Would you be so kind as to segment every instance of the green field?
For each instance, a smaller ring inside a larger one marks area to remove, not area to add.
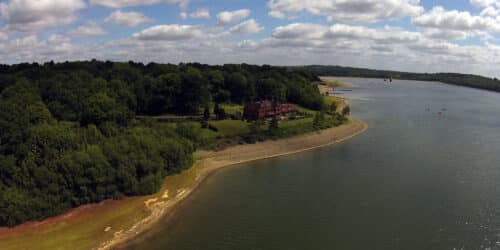
[[[218,131],[214,133],[216,137],[224,137],[237,136],[247,134],[250,132],[247,122],[239,120],[223,120],[221,121],[213,121],[209,122],[211,125],[215,126],[218,130]]]
[[[241,138],[251,133],[249,125],[252,123],[240,120],[231,120],[226,120],[214,121],[209,121],[210,126],[217,129],[202,129],[200,122],[187,122],[199,128],[203,144],[208,148],[217,148],[218,141],[226,140],[226,144],[234,144],[242,143]],[[279,121],[279,126],[280,132],[278,136],[280,138],[284,138],[310,132],[314,131],[313,126],[313,116],[318,112],[313,110],[298,106],[299,113],[302,118],[298,119]],[[234,104],[220,104],[220,107],[224,109],[228,115],[241,115],[243,112],[243,106]],[[324,97],[325,106],[328,107],[334,102],[339,106],[343,103],[343,99],[339,97],[329,96]],[[262,127],[262,133],[267,134],[268,129],[268,125],[266,122]],[[174,124],[166,124],[166,126],[177,126]],[[213,104],[210,108],[213,109]]]
[[[244,109],[242,105],[232,104],[222,104],[221,103],[220,108],[222,108],[225,110],[226,114],[231,115],[243,114]]]
[[[329,105],[334,102],[337,104],[340,104],[344,102],[344,99],[340,97],[336,96],[325,96],[324,99],[325,104]]]

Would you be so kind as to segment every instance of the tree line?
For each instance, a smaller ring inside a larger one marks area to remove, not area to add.
[[[456,85],[481,89],[500,92],[500,81],[495,78],[490,78],[482,76],[469,74],[447,73],[416,73],[369,69],[337,66],[332,66],[310,65],[312,66],[292,67],[293,69],[304,70],[316,75],[323,76],[333,76],[356,77],[383,78],[390,78],[406,80],[431,81],[436,81]]]
[[[182,171],[192,165],[192,154],[199,143],[194,127],[180,124],[175,127],[134,119],[138,115],[154,115],[167,114],[200,115],[209,103],[235,103],[242,104],[248,101],[263,99],[292,102],[314,110],[323,110],[322,98],[314,82],[319,79],[310,72],[281,67],[246,65],[232,65],[212,66],[200,64],[168,64],[98,61],[88,61],[59,63],[0,65],[0,226],[11,226],[30,220],[38,220],[61,213],[70,208],[111,198],[120,198],[126,196],[151,194],[158,190],[165,176]]]

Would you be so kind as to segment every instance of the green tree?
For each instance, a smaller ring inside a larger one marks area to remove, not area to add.
[[[217,118],[219,120],[225,120],[227,117],[227,113],[226,115],[225,109],[221,108],[218,109]]]
[[[247,78],[241,73],[239,72],[233,72],[235,73],[231,73],[225,78],[225,82],[229,89],[231,93],[231,101],[235,103],[242,103],[246,100],[250,99],[250,96],[251,88],[248,84]]]
[[[206,80],[198,69],[192,67],[188,67],[182,76],[182,82],[181,91],[178,98],[177,102],[179,111],[183,113],[192,114],[197,114],[201,105],[207,105],[209,101],[210,97],[208,89],[208,84]]]
[[[286,99],[286,87],[275,79],[262,79],[257,82],[257,86],[256,88],[258,97],[261,99],[270,99],[278,101],[285,101]]]
[[[330,112],[333,114],[335,114],[337,110],[338,107],[336,102],[335,101],[331,103],[330,108]]]
[[[269,134],[272,136],[278,136],[279,134],[279,123],[277,118],[275,117],[274,116],[270,122],[269,127]]]
[[[324,127],[325,119],[324,113],[321,111],[316,113],[314,117],[313,124],[314,129],[318,130],[323,128]]]
[[[208,121],[210,118],[210,109],[208,105],[206,107],[205,105],[204,113],[203,117],[205,121]]]
[[[125,124],[131,116],[131,114],[126,106],[126,105],[118,103],[117,100],[109,96],[105,92],[100,92],[91,96],[84,101],[82,108],[80,121],[82,125],[94,124],[99,125],[105,122],[111,121],[116,122],[120,124]]]
[[[214,90],[219,90],[224,88],[225,86],[225,79],[222,71],[218,70],[212,70],[208,72],[208,78],[211,85],[213,86]]]
[[[349,115],[350,113],[350,108],[347,104],[342,110],[342,115],[345,116]]]
[[[218,116],[220,109],[218,101],[217,103],[216,101],[214,105],[213,114],[216,114],[214,115]]]

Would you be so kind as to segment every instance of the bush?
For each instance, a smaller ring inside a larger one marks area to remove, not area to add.
[[[342,115],[345,116],[349,115],[350,113],[350,108],[348,105],[344,107],[342,111]]]
[[[209,123],[208,125],[208,129],[213,130],[211,131],[218,132],[219,130],[219,129],[213,125]]]
[[[201,123],[201,127],[205,129],[209,128],[209,122],[208,124],[207,120],[203,120],[199,123]]]

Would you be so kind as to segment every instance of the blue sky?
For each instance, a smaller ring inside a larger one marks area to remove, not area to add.
[[[451,1],[409,0],[197,0],[0,0],[0,63],[7,63],[97,59],[124,61],[128,60],[178,63],[195,61],[212,64],[235,63],[273,64],[278,65],[327,64],[358,66],[374,68],[426,72],[463,72],[499,76],[497,69],[500,64],[500,47],[498,37],[500,30],[500,0],[457,0]]]

